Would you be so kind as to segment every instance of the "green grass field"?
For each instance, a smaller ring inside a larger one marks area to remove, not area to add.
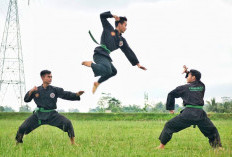
[[[16,146],[14,138],[18,128],[24,119],[20,118],[20,114],[16,116],[12,116],[8,117],[1,113],[0,118],[0,157],[23,156],[87,156],[85,157],[94,156],[126,156],[124,157],[131,156],[180,156],[223,156],[227,157],[232,156],[232,121],[230,118],[226,120],[219,119],[217,120],[213,120],[213,122],[217,127],[219,131],[224,149],[224,151],[213,150],[208,143],[208,139],[202,135],[198,128],[191,127],[173,135],[172,140],[167,145],[165,150],[159,150],[153,149],[160,144],[158,138],[166,121],[159,118],[156,120],[117,120],[108,121],[104,120],[75,120],[75,115],[67,115],[71,120],[74,126],[76,137],[76,141],[80,146],[72,146],[66,133],[57,128],[46,125],[40,127],[28,135],[24,137],[24,143]],[[30,114],[23,115],[23,118]]]

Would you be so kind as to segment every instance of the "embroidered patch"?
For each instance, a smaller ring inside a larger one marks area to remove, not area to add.
[[[201,87],[189,87],[189,90],[192,91],[203,91],[204,87],[200,86]]]
[[[120,47],[123,46],[123,42],[124,41],[120,40],[119,45]]]
[[[39,93],[36,93],[35,96],[37,99],[39,97]]]
[[[114,31],[110,33],[112,34],[110,35],[115,36],[116,35]]]
[[[51,98],[54,98],[55,96],[54,92],[53,94],[52,92],[50,95]]]

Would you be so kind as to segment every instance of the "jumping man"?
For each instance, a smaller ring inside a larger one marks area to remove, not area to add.
[[[205,85],[200,81],[201,77],[201,73],[197,70],[193,70],[187,71],[187,67],[185,65],[184,67],[184,72],[182,73],[186,73],[187,82],[188,84],[180,86],[175,89],[169,93],[167,98],[166,109],[170,111],[170,113],[174,113],[175,98],[179,98],[180,96],[183,100],[183,103],[185,107],[185,109],[181,111],[181,113],[177,116],[170,120],[166,123],[163,130],[160,135],[159,140],[161,141],[160,146],[156,148],[159,149],[164,149],[165,145],[171,140],[172,136],[172,134],[180,131],[192,125],[197,125],[200,130],[204,135],[206,137],[209,139],[209,144],[214,148],[218,147],[221,148],[222,146],[219,134],[217,129],[211,121],[207,116],[207,115],[203,109],[204,101],[203,99],[205,91]]]
[[[74,136],[75,138],[75,136],[73,127],[71,121],[65,117],[60,114],[55,110],[57,107],[56,103],[58,98],[75,101],[76,100],[80,100],[80,96],[84,93],[84,91],[80,91],[77,93],[73,93],[68,91],[64,91],[62,88],[51,86],[52,78],[51,71],[46,70],[42,70],[40,74],[43,83],[41,86],[37,87],[36,86],[26,93],[24,100],[25,102],[29,102],[33,99],[37,106],[37,108],[29,118],[25,120],[19,128],[16,137],[16,142],[19,143],[23,143],[22,139],[23,139],[24,134],[28,134],[39,126],[47,124],[53,126],[55,126],[68,133],[68,135],[70,138],[71,144],[75,144]]]
[[[111,52],[119,48],[120,48],[130,62],[133,66],[137,65],[140,69],[146,70],[146,68],[140,65],[140,64],[134,52],[132,51],[124,37],[122,37],[122,32],[123,34],[126,30],[127,24],[127,18],[125,17],[119,17],[115,15],[112,15],[111,12],[105,12],[100,15],[100,17],[102,24],[103,28],[103,32],[101,38],[100,46],[96,47],[94,51],[93,59],[95,63],[91,61],[86,61],[82,62],[82,65],[84,65],[88,67],[91,67],[94,73],[95,77],[100,76],[101,76],[99,80],[96,82],[94,82],[94,84],[92,92],[95,93],[96,90],[99,85],[111,77],[116,75],[117,71],[112,62],[110,55]],[[107,18],[115,18],[115,25],[116,29],[114,29],[112,25],[108,22]],[[89,32],[94,42],[98,44],[96,40],[95,40],[90,32]]]

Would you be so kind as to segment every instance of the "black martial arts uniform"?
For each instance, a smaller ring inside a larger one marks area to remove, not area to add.
[[[25,103],[26,102],[30,102],[33,98],[39,110],[33,112],[33,113],[29,118],[25,120],[19,128],[16,136],[16,140],[21,143],[23,142],[22,139],[24,134],[28,134],[35,129],[41,125],[47,124],[53,126],[55,126],[61,129],[66,132],[67,132],[69,137],[75,137],[74,130],[71,121],[65,117],[59,114],[55,109],[57,108],[56,104],[57,100],[57,98],[60,98],[73,101],[76,100],[80,100],[80,97],[75,94],[77,93],[73,93],[68,91],[64,91],[62,88],[56,87],[50,85],[45,89],[42,85],[40,86],[39,86],[37,91],[33,92],[29,97],[29,92],[27,92],[24,98]]]
[[[106,46],[106,48],[112,52],[113,51],[119,48],[120,48],[130,62],[133,66],[137,65],[139,62],[134,52],[132,51],[127,42],[122,36],[122,34],[120,33],[115,29],[113,27],[108,21],[107,18],[111,18],[113,17],[111,13],[109,12],[105,12],[100,15],[100,17],[102,24],[103,28],[103,32],[101,38],[100,44]],[[113,66],[111,57],[110,56],[110,52],[109,52],[101,46],[95,47],[93,59],[95,63],[91,63],[93,64],[91,66],[95,76],[101,76],[98,82],[101,83],[105,81],[111,77],[116,75],[117,71],[115,67]]]
[[[181,111],[181,113],[177,116],[170,120],[166,123],[163,130],[160,135],[159,139],[164,145],[171,140],[172,136],[173,133],[178,132],[192,125],[197,125],[200,130],[209,140],[210,145],[214,148],[220,146],[221,148],[221,142],[219,134],[217,129],[208,117],[204,110],[202,108],[204,104],[204,100],[203,99],[205,91],[205,85],[200,81],[196,81],[194,82],[180,86],[175,89],[168,94],[166,108],[168,110],[174,110],[175,100],[175,98],[179,98],[180,96],[183,100],[183,103],[185,107],[185,109]]]

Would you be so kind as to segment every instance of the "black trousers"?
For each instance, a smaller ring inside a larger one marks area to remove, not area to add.
[[[112,63],[106,56],[98,54],[94,54],[93,59],[95,63],[92,63],[91,67],[94,73],[95,77],[100,76],[101,76],[98,81],[98,83],[101,83],[105,81],[111,77],[115,76],[117,74],[117,70]]]
[[[159,137],[160,142],[165,145],[165,144],[171,140],[173,134],[191,126],[192,125],[197,125],[200,130],[203,134],[203,135],[209,139],[209,144],[214,148],[219,146],[221,147],[222,146],[220,138],[220,136],[217,129],[212,122],[207,116],[205,112],[201,109],[190,108],[186,108],[181,114],[173,118],[166,123]]]
[[[75,137],[74,130],[71,121],[62,115],[55,111],[52,111],[52,113],[47,113],[50,114],[49,118],[46,120],[41,120],[41,124],[39,124],[38,119],[38,117],[36,113],[33,113],[29,118],[25,120],[19,128],[16,135],[16,139],[18,142],[22,142],[22,139],[24,134],[28,134],[35,129],[41,125],[45,125],[45,124],[57,127],[64,131],[65,132],[67,132],[69,137]]]

